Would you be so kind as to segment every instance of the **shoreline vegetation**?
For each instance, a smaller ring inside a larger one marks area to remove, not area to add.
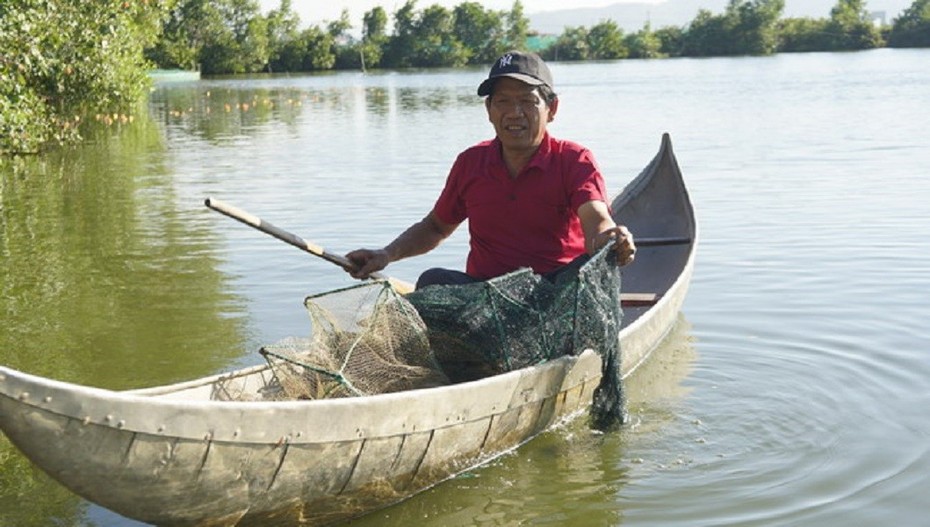
[[[349,13],[344,10],[340,19],[302,29],[291,0],[281,0],[278,7],[263,15],[258,0],[128,0],[120,2],[98,2],[94,0],[11,0],[0,4],[0,159],[8,155],[38,153],[44,146],[81,141],[83,128],[110,121],[99,116],[117,116],[117,122],[145,110],[145,99],[153,82],[147,74],[152,68],[195,71],[208,75],[450,67],[488,64],[508,49],[529,49],[552,61],[618,60],[622,59],[759,55],[798,52],[867,50],[882,47],[930,47],[930,0],[916,0],[889,24],[876,25],[869,15],[866,0],[838,0],[826,18],[783,18],[784,0],[731,0],[722,14],[700,9],[693,20],[682,27],[653,28],[648,24],[635,32],[626,32],[609,19],[589,27],[565,27],[560,35],[542,35],[532,29],[520,0],[516,0],[510,10],[486,10],[479,2],[465,1],[450,9],[436,4],[418,9],[417,0],[409,0],[390,14],[380,5],[364,13],[360,38],[352,37]]]

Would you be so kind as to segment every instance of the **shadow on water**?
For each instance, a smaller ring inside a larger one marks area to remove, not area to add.
[[[601,434],[589,428],[587,416],[582,415],[486,465],[441,484],[402,503],[351,522],[354,527],[415,525],[422,526],[550,525],[569,526],[618,525],[623,521],[623,504],[617,499],[623,488],[635,478],[630,469],[642,462],[630,454],[641,443],[679,419],[679,407],[689,391],[682,383],[689,374],[697,357],[688,322],[679,314],[679,320],[672,332],[644,364],[625,382],[632,422],[618,433]]]
[[[113,389],[137,388],[210,374],[240,355],[246,324],[237,299],[228,292],[228,279],[218,268],[220,260],[210,242],[213,232],[188,220],[177,205],[172,172],[167,169],[159,130],[143,119],[124,126],[116,137],[106,130],[91,131],[93,139],[80,147],[53,151],[37,157],[5,159],[0,166],[0,299],[0,363],[27,372],[76,383]],[[0,435],[0,526],[80,525],[87,504],[66,491],[32,466]]]

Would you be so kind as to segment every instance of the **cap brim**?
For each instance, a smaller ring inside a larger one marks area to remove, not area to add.
[[[479,96],[486,96],[490,95],[495,81],[503,77],[509,77],[520,81],[532,86],[539,86],[546,85],[546,82],[534,77],[525,74],[515,73],[504,73],[487,79],[480,84],[477,92]]]

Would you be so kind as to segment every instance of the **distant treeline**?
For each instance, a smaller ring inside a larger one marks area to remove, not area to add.
[[[532,30],[520,0],[516,0],[509,11],[488,10],[473,0],[449,9],[436,4],[419,10],[415,0],[410,0],[390,15],[380,6],[364,13],[361,30],[355,33],[345,10],[339,20],[303,29],[290,0],[281,0],[279,7],[264,15],[257,0],[0,0],[0,154],[37,152],[43,144],[77,142],[88,125],[131,122],[133,114],[139,112],[150,84],[146,72],[153,67],[199,69],[206,74],[314,71],[340,69],[454,67],[472,64],[487,65],[507,49],[531,49],[550,59],[569,61],[634,58],[760,55],[782,52],[857,50],[879,47],[930,47],[930,0],[917,0],[888,26],[875,26],[863,0],[838,0],[826,19],[782,18],[784,0],[731,0],[722,14],[701,10],[687,26],[655,28],[648,26],[627,34],[614,21],[606,20],[591,27],[566,27],[561,35],[540,35]]]
[[[614,20],[606,20],[590,27],[566,27],[561,35],[544,36],[534,32],[519,0],[507,11],[488,10],[477,2],[463,2],[451,9],[435,4],[418,10],[416,0],[410,0],[390,15],[393,29],[388,33],[389,14],[381,6],[364,13],[360,39],[349,35],[353,28],[346,10],[338,20],[300,30],[300,21],[289,0],[281,0],[279,7],[263,16],[256,0],[179,0],[170,11],[157,45],[147,51],[147,56],[162,68],[200,69],[207,74],[314,71],[336,69],[431,67],[455,67],[470,64],[487,64],[508,48],[532,49],[548,59],[571,61],[639,58],[762,55],[783,52],[861,50],[879,47],[930,47],[930,0],[917,0],[889,25],[877,26],[869,15],[865,0],[839,0],[826,18],[782,18],[785,0],[731,0],[723,13],[717,14],[702,9],[687,26],[654,28],[647,24],[637,32],[625,33]]]

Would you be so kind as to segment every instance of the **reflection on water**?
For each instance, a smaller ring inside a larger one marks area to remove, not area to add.
[[[3,321],[0,331],[0,363],[28,372],[89,385],[118,389],[156,385],[216,371],[241,353],[243,334],[241,300],[229,290],[227,277],[217,271],[216,249],[209,243],[212,233],[188,224],[174,194],[172,175],[166,170],[159,129],[139,121],[111,140],[104,137],[98,142],[37,157],[17,158],[0,165],[0,311]],[[49,525],[49,518],[72,518],[65,523],[75,524],[85,506],[28,465],[2,437],[0,449],[0,525]]]
[[[218,86],[199,87],[193,89],[181,90],[163,87],[152,93],[151,115],[167,129],[180,128],[184,134],[215,142],[244,135],[261,126],[272,124],[293,127],[305,102],[317,102],[314,97],[318,97],[293,88],[277,90],[259,89],[246,91]]]

